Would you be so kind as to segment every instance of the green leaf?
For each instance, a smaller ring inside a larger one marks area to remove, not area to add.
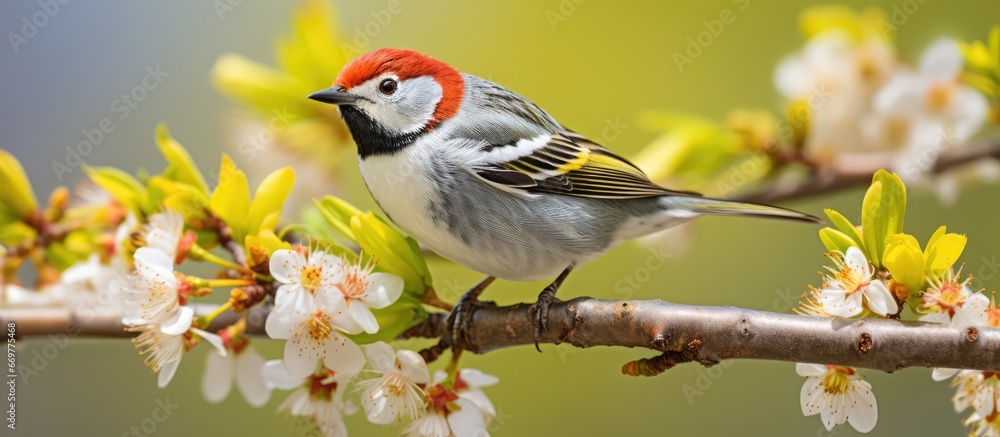
[[[852,238],[837,230],[830,228],[824,228],[819,231],[819,236],[826,249],[830,252],[846,253],[847,249],[858,245]]]
[[[251,202],[248,182],[246,176],[233,162],[228,155],[222,154],[218,183],[210,198],[209,207],[212,212],[219,217],[229,226],[235,241],[242,241],[247,234],[247,230],[243,227]]]
[[[898,175],[880,169],[874,176],[874,180],[881,182],[882,185],[885,208],[887,214],[885,231],[887,236],[903,232],[905,215],[907,203],[907,198],[906,187]]]
[[[137,215],[142,216],[145,211],[143,210],[147,202],[146,188],[135,178],[129,174],[119,169],[111,167],[93,167],[83,164],[82,169],[92,181],[110,194],[114,199]]]
[[[884,250],[885,231],[884,221],[885,217],[884,210],[882,203],[882,184],[879,182],[873,182],[865,195],[862,206],[862,234],[864,242],[864,251],[867,258],[878,267],[882,266],[881,261]]]
[[[200,171],[185,148],[178,142],[170,136],[169,132],[164,124],[159,124],[156,129],[156,143],[162,154],[168,163],[168,168],[163,172],[163,177],[175,181],[185,183],[194,187],[204,193],[208,192],[207,185]]]
[[[864,241],[862,235],[852,223],[840,213],[832,209],[823,209],[830,221],[840,232],[854,241],[856,246],[864,251]]]
[[[0,149],[0,202],[6,205],[8,211],[13,211],[21,218],[37,210],[37,203],[30,182],[18,160],[6,150]]]
[[[357,241],[351,227],[351,218],[363,214],[360,210],[342,199],[332,196],[326,196],[322,200],[314,199],[314,202],[319,210],[329,223],[339,232],[352,241]]]
[[[882,261],[885,251],[886,238],[902,232],[906,206],[906,192],[905,187],[899,177],[884,170],[879,170],[873,177],[873,181],[864,199],[862,207],[862,234],[868,258],[878,267],[883,267]]]
[[[404,291],[413,296],[421,297],[432,282],[418,245],[409,238],[396,231],[371,212],[352,217],[351,222],[352,231],[357,238],[357,242],[363,252],[371,256],[377,261],[376,270],[399,275],[404,281]]]
[[[0,225],[0,243],[11,246],[34,240],[38,234],[34,229],[20,221],[13,222]]]
[[[373,309],[372,312],[379,325],[379,331],[374,334],[363,333],[349,336],[358,344],[369,344],[378,341],[392,341],[410,327],[427,318],[427,312],[421,306],[417,300],[404,294],[397,302],[383,309]]]
[[[64,244],[56,242],[45,246],[45,259],[60,271],[65,270],[76,263],[82,260],[80,256],[66,248]]]
[[[257,234],[261,229],[274,228],[284,204],[295,183],[296,173],[291,167],[285,167],[273,172],[264,179],[258,187],[248,210],[244,223],[244,228],[248,234]]]
[[[204,220],[206,216],[205,211],[208,206],[209,201],[205,193],[187,184],[157,176],[153,176],[150,180],[147,188],[148,198],[153,210],[158,210],[162,206],[172,209],[180,213],[184,218],[186,223],[190,223],[194,220]]]

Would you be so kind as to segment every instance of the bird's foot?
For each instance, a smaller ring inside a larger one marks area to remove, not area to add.
[[[534,316],[534,338],[536,350],[540,352],[539,341],[540,335],[543,330],[548,331],[547,318],[549,306],[554,302],[560,301],[555,298],[556,288],[551,286],[545,289],[540,293],[538,298],[531,308],[531,312]]]
[[[476,310],[483,307],[496,306],[495,302],[489,301],[481,301],[477,298],[482,292],[493,280],[493,278],[487,278],[482,281],[465,293],[455,305],[446,320],[447,326],[451,334],[452,346],[456,352],[460,350],[468,349],[470,344],[465,333],[472,320],[473,315]]]

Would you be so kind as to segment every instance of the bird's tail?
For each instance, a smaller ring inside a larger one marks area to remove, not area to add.
[[[741,202],[728,200],[699,197],[677,196],[664,196],[660,201],[667,210],[672,211],[676,214],[681,211],[689,211],[693,216],[702,215],[741,216],[783,219],[815,223],[825,223],[820,219],[811,215],[783,208],[759,204]]]

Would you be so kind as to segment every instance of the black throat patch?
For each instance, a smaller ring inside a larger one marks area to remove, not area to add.
[[[425,128],[406,134],[395,134],[388,131],[362,111],[352,106],[344,105],[339,107],[341,115],[347,125],[358,148],[359,157],[363,159],[369,156],[384,155],[391,155],[410,145],[426,132]]]

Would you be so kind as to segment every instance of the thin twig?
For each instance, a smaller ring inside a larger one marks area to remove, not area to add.
[[[883,154],[876,157],[872,156],[868,159],[853,159],[848,163],[841,162],[819,171],[813,178],[797,182],[773,182],[743,195],[736,196],[735,200],[763,203],[780,202],[810,196],[820,195],[869,184],[874,173],[880,169],[891,168],[893,154]],[[1000,159],[1000,140],[991,140],[946,152],[941,155],[930,169],[931,174],[939,174],[956,167],[983,159]]]

